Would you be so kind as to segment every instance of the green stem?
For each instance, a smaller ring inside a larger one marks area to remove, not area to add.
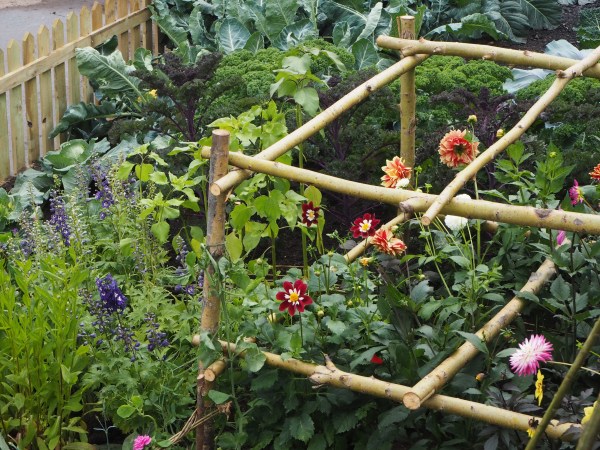
[[[303,262],[303,273],[305,278],[308,279],[308,265],[307,244],[305,232],[301,234],[301,239]],[[303,123],[302,116],[302,110],[300,105],[296,104],[295,112],[296,124],[297,128],[301,127]],[[301,142],[298,146],[298,167],[303,170],[303,145]],[[305,189],[303,183],[300,183],[299,186],[300,195],[304,196]]]
[[[481,261],[481,224],[480,220],[476,220],[476,224],[475,225],[477,233],[477,262]],[[479,196],[478,187],[476,176],[473,179],[474,183],[475,197],[476,200],[479,200]]]
[[[536,429],[525,450],[534,450],[538,442],[544,433],[552,418],[558,409],[564,396],[566,395],[575,379],[577,371],[582,367],[585,360],[596,340],[600,335],[600,319],[598,319],[595,324],[572,365],[566,374],[543,417],[541,422]]]

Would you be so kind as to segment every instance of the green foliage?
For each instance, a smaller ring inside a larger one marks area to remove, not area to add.
[[[590,8],[586,9],[581,9],[579,16],[579,26],[576,28],[578,40],[581,48],[595,48],[600,45],[600,8]]]
[[[512,77],[510,70],[506,67],[498,65],[489,61],[472,60],[467,62],[459,57],[432,56],[416,67],[416,76],[415,80],[417,89],[426,94],[436,94],[453,90],[460,87],[478,95],[481,88],[486,87],[492,94],[497,95],[503,93],[502,83]]]

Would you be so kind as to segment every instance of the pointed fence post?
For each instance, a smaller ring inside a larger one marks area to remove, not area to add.
[[[415,68],[412,68],[400,76],[400,121],[401,125],[400,136],[400,153],[405,162],[406,166],[414,168],[415,162],[415,142],[416,120],[416,100],[415,77]],[[405,39],[415,39],[415,18],[412,16],[400,16],[398,26],[400,38]]]
[[[218,261],[224,252],[225,228],[225,204],[227,192],[215,196],[209,192],[207,210],[207,227],[206,246],[213,261]],[[202,312],[200,330],[214,335],[218,330],[219,326],[221,296],[218,283],[214,283],[215,270],[213,266],[208,265],[204,279],[204,306]],[[229,132],[224,130],[214,130],[212,134],[212,144],[210,160],[209,185],[227,174],[229,150]],[[212,383],[204,375],[205,368],[201,360],[199,366],[199,374],[197,384],[196,417],[201,418],[206,412],[204,397],[211,387]],[[196,429],[196,450],[203,450],[206,444],[210,449],[214,446],[210,444],[210,423],[202,423]]]

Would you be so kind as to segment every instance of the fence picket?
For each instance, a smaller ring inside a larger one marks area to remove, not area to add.
[[[53,108],[53,96],[52,89],[51,70],[47,70],[39,75],[40,85],[40,89],[39,94],[41,110],[41,145],[40,152],[42,156],[53,149],[53,144],[49,138],[49,134],[54,127]],[[50,54],[50,34],[47,26],[41,26],[38,32],[38,57],[42,58]]]
[[[23,115],[23,104],[22,85],[18,85],[10,90],[9,104],[10,118],[11,137],[13,161],[14,167],[18,168],[25,167],[26,163],[25,158],[24,138]],[[11,40],[7,47],[7,53],[8,71],[11,72],[16,70],[22,66],[20,46],[15,40]]]
[[[55,115],[57,122],[63,115],[67,106],[66,73],[65,63],[59,63],[54,68],[54,100]],[[52,28],[53,46],[53,50],[56,50],[64,46],[64,24],[58,19],[54,21]],[[56,146],[65,141],[66,137],[67,136],[62,135],[55,137],[55,144]]]
[[[116,10],[115,5],[115,0],[106,0],[105,3],[105,24],[109,24],[114,22],[116,18],[115,14]]]
[[[129,56],[131,60],[133,60],[136,49],[142,46],[141,37],[141,25],[137,25],[132,28],[130,32],[130,54]],[[140,10],[140,4],[138,0],[132,0],[131,11],[132,13]]]
[[[84,37],[90,35],[91,31],[91,16],[90,11],[87,6],[83,6],[80,12],[80,37]],[[81,100],[85,102],[90,102],[92,97],[91,86],[90,88],[89,83],[86,77],[81,77],[81,87],[82,91]]]
[[[154,49],[154,43],[155,41],[153,37],[153,32],[154,28],[152,20],[148,20],[143,24],[142,40],[142,46],[147,49],[149,49],[155,56],[157,53]],[[150,0],[141,0],[143,8],[146,8],[150,4]]]
[[[28,154],[27,161],[29,165],[38,159],[40,150],[39,141],[38,97],[37,80],[35,76],[33,78],[25,82],[25,105],[27,132]],[[36,45],[34,37],[31,33],[27,33],[23,41],[23,64],[28,64],[36,60]]]
[[[104,26],[104,13],[103,6],[97,2],[95,2],[92,7],[91,14],[91,22],[92,32],[96,31]],[[89,91],[88,92],[88,96],[87,101],[90,102],[94,101],[93,90],[89,84],[86,79],[85,83],[88,87]]]
[[[11,173],[10,166],[10,152],[8,128],[7,103],[6,93],[0,93],[0,178],[3,180],[9,177]],[[4,52],[0,48],[0,77],[4,75],[5,73]]]
[[[69,92],[69,104],[72,105],[79,103],[81,99],[80,90],[80,75],[77,69],[77,66],[75,58],[68,59],[68,75],[67,84]],[[78,17],[73,12],[69,12],[66,21],[66,26],[67,42],[71,42],[76,41],[79,37]]]
[[[121,52],[124,60],[127,61],[129,58],[129,31],[125,31],[119,35],[119,49]],[[128,0],[117,0],[117,18],[127,17],[128,13]]]

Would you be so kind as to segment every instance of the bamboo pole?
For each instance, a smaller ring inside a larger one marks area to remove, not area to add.
[[[598,318],[595,323],[591,331],[576,357],[573,363],[564,377],[542,419],[536,429],[534,434],[527,445],[525,450],[534,450],[541,437],[546,433],[550,434],[549,428],[552,418],[560,406],[562,400],[569,390],[576,377],[577,373],[584,363],[586,358],[592,349],[596,341],[600,336],[600,318]]]
[[[479,353],[476,347],[467,341],[432,371],[424,377],[403,396],[403,402],[406,407],[412,410],[418,409],[422,404],[450,380],[472,359]],[[505,327],[518,317],[521,311],[528,303],[517,295],[509,302],[489,321],[474,335],[483,341],[489,343],[500,333],[501,329]],[[550,259],[546,259],[542,265],[530,277],[527,283],[520,289],[519,293],[537,293],[545,283],[556,274],[556,266]]]
[[[383,48],[398,50],[405,56],[410,56],[416,54],[458,56],[469,59],[481,59],[519,66],[541,68],[551,70],[565,70],[579,61],[573,59],[528,51],[515,50],[483,45],[463,43],[429,41],[421,38],[417,41],[384,36],[379,36],[376,43]],[[600,63],[583,71],[583,75],[594,78],[600,79]]]
[[[319,386],[326,385],[349,390],[387,399],[401,403],[404,395],[409,391],[409,387],[380,380],[373,377],[366,377],[341,371],[326,357],[326,366],[320,366],[307,363],[291,358],[283,360],[279,355],[267,352],[262,352],[266,359],[265,361],[267,365],[309,377],[310,381]],[[527,431],[532,416],[479,403],[437,394],[424,402],[423,407],[476,420],[511,429]],[[547,433],[551,438],[569,441],[574,438],[564,434],[572,427],[581,428],[581,424],[569,423],[560,423],[555,420],[550,423]],[[225,353],[235,353],[241,357],[245,357],[243,352],[236,353],[236,344],[220,341]],[[533,420],[539,419],[533,416]]]
[[[381,88],[426,59],[428,56],[416,55],[416,56],[404,59],[388,68],[356,88],[302,126],[255,156],[256,159],[265,160],[274,160],[311,136],[339,117],[346,111],[366,98],[373,92]],[[222,179],[210,186],[210,190],[216,195],[229,190],[251,175],[249,171],[236,171],[230,173]]]
[[[226,214],[225,209],[226,200],[225,195],[213,195],[209,191],[207,213],[207,232],[206,243],[208,251],[213,261],[218,261],[224,253],[224,249]],[[200,329],[213,335],[218,331],[219,326],[221,299],[220,290],[220,283],[216,282],[216,273],[219,269],[210,264],[206,270],[206,274],[204,282],[204,304],[201,319]],[[227,174],[228,166],[229,140],[229,132],[224,130],[212,130],[212,148],[210,161],[209,182],[214,182]],[[197,397],[196,402],[197,412],[200,417],[205,413],[206,407],[204,397],[213,383],[205,378],[205,368],[200,360],[197,387]],[[203,450],[208,437],[207,424],[203,423],[196,428],[196,450]]]
[[[66,74],[65,63],[61,63],[54,66],[54,115],[58,121],[62,118],[67,106]],[[63,23],[57,19],[53,23],[52,29],[53,49],[55,52],[64,46],[64,28]],[[57,147],[66,140],[64,133],[55,137],[55,144]]]
[[[54,126],[53,109],[53,98],[51,72],[52,71],[48,70],[39,74],[40,86],[41,129],[41,143],[40,154],[41,156],[54,149],[49,135]],[[40,26],[37,34],[38,48],[38,57],[42,58],[49,55],[51,46],[50,41],[50,34],[47,26]]]
[[[21,85],[13,87],[10,91],[10,101],[9,105],[12,149],[13,165],[13,169],[18,170],[26,165],[24,142],[23,109],[23,99]],[[10,40],[7,49],[8,72],[14,71],[22,66],[21,59],[21,52],[18,43],[14,40]]]
[[[511,130],[468,165],[455,176],[421,218],[422,225],[428,226],[435,217],[441,210],[469,180],[475,177],[478,171],[491,161],[507,147],[518,139],[532,125],[535,120],[562,91],[567,84],[574,78],[581,75],[584,70],[596,64],[600,58],[600,46],[585,58],[564,71],[557,72],[557,78],[550,87]]]
[[[0,91],[0,180],[3,180],[7,178],[11,175],[10,160],[10,151],[8,127],[8,121],[7,98],[6,93]],[[2,49],[0,49],[0,78],[4,75],[5,71],[4,53]]]
[[[37,79],[33,78],[25,83],[25,108],[27,131],[28,155],[26,159],[28,166],[39,158],[40,147],[39,144],[39,129],[38,106],[38,96]],[[26,33],[23,43],[23,64],[28,64],[36,59],[36,45],[34,37],[31,33]]]
[[[350,181],[304,169],[245,155],[238,152],[229,153],[229,163],[243,169],[281,177],[294,181],[316,186],[320,188],[368,200],[394,205],[411,200],[407,209],[420,212],[424,211],[436,201],[437,196],[403,189],[393,189]],[[474,219],[528,226],[593,234],[600,234],[600,216],[596,215],[557,210],[539,209],[534,207],[510,205],[481,200],[453,199],[441,209],[443,213]],[[204,147],[201,152],[203,157],[209,157],[211,149]]]
[[[415,164],[415,146],[416,124],[416,99],[415,76],[415,69],[413,68],[400,75],[400,155],[404,160],[406,166],[414,168]],[[404,39],[415,40],[415,19],[411,16],[401,16],[399,19],[399,34]]]

